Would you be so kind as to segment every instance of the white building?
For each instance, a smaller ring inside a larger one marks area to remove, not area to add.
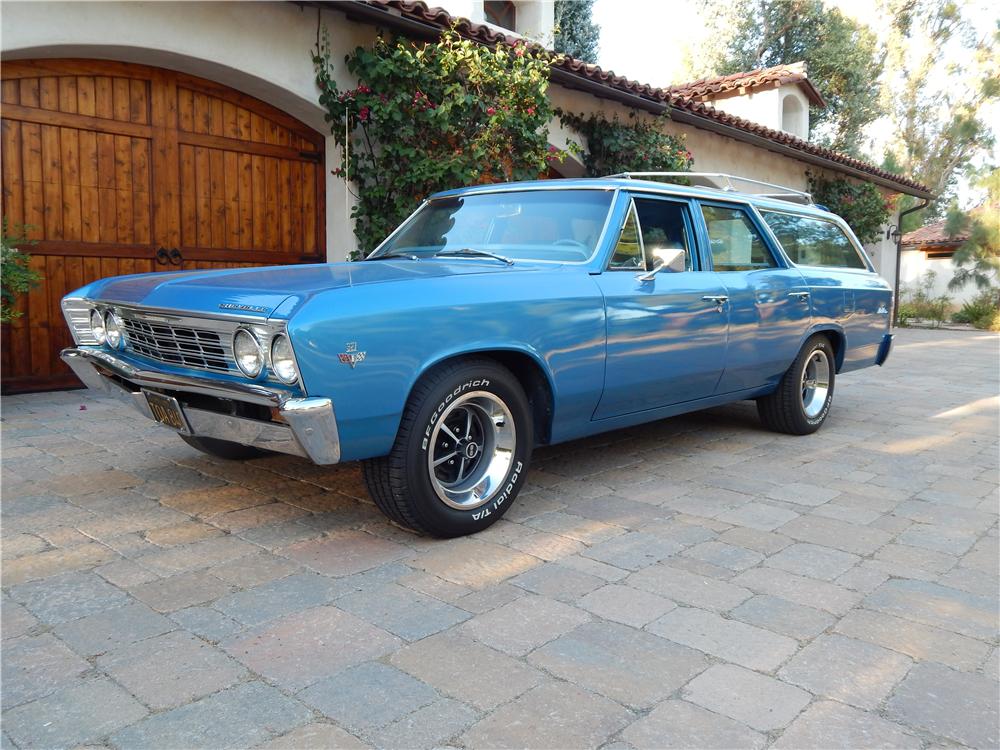
[[[446,12],[403,0],[344,0],[340,2],[4,2],[2,20],[3,214],[13,223],[34,224],[33,264],[45,274],[45,283],[24,300],[25,315],[4,331],[4,387],[24,389],[68,385],[73,381],[55,353],[70,340],[58,312],[59,297],[93,278],[127,272],[344,259],[355,247],[349,190],[331,171],[341,160],[320,108],[310,55],[322,26],[329,30],[335,63],[356,46],[371,44],[380,28],[418,39],[432,38],[456,20]],[[884,192],[929,197],[927,188],[868,164],[806,142],[808,104],[822,102],[803,71],[792,66],[665,89],[650,87],[570,58],[553,67],[550,95],[554,105],[575,112],[671,114],[670,130],[684,136],[699,171],[726,172],[806,190],[806,171],[872,181]],[[488,45],[513,32],[546,39],[552,27],[553,0],[452,0],[460,33]],[[892,281],[896,247],[887,240],[870,248],[879,271]],[[552,122],[549,139],[557,148],[578,137]],[[339,86],[355,86],[342,64],[334,64]],[[582,173],[582,165],[569,160],[558,168],[567,177]]]

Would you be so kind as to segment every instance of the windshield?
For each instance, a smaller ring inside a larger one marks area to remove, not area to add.
[[[440,253],[447,254],[465,250],[486,251],[514,259],[572,262],[586,261],[593,255],[613,199],[613,192],[596,190],[536,190],[526,191],[475,194],[431,200],[409,219],[400,230],[370,257],[374,258],[394,254],[424,258]]]

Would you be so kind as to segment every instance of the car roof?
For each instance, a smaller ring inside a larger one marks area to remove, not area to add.
[[[829,219],[838,219],[836,215],[815,204],[803,204],[771,197],[731,190],[725,190],[707,187],[679,185],[650,180],[616,177],[599,177],[595,178],[568,178],[488,184],[454,189],[433,194],[428,200],[477,194],[534,190],[626,190],[709,200],[749,203],[764,209],[813,215]]]

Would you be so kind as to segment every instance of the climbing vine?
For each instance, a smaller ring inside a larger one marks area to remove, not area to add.
[[[349,181],[357,198],[352,214],[361,251],[370,251],[432,192],[474,184],[536,178],[544,174],[551,159],[561,159],[566,153],[548,145],[548,123],[554,114],[546,94],[551,55],[539,47],[521,42],[491,48],[462,38],[452,29],[433,42],[418,43],[402,38],[378,38],[370,48],[359,47],[345,57],[346,68],[359,82],[355,88],[341,90],[334,78],[329,39],[325,31],[312,56],[321,102],[336,143],[347,153],[333,173]]]
[[[577,132],[586,139],[587,149],[578,146],[574,151],[582,157],[588,176],[602,176],[629,171],[690,171],[693,164],[693,157],[686,147],[683,138],[669,134],[665,130],[664,126],[669,117],[665,114],[654,120],[639,118],[633,111],[625,121],[616,115],[611,120],[601,114],[580,115],[559,111],[560,119],[563,125]]]
[[[879,239],[894,207],[894,198],[886,199],[872,182],[853,182],[843,178],[830,179],[808,172],[809,189],[815,202],[822,205],[845,220],[862,243],[870,243]]]

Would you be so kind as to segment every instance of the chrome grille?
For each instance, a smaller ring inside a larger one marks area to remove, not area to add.
[[[231,347],[228,339],[216,331],[156,320],[145,320],[133,314],[120,317],[126,340],[126,348],[137,354],[168,364],[217,372],[229,372],[233,370]]]

